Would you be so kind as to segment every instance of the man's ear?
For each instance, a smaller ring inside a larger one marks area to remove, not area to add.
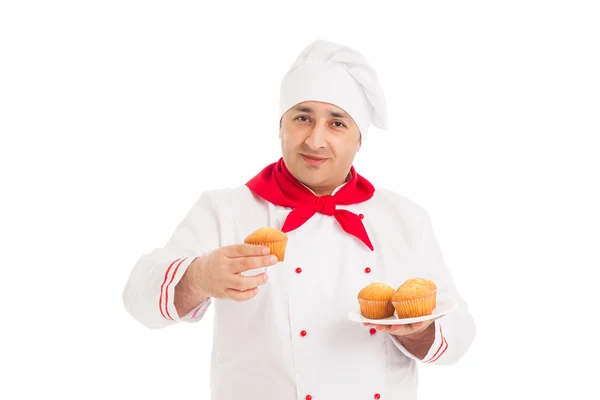
[[[283,138],[282,137],[282,121],[283,117],[281,117],[279,123],[279,139]]]

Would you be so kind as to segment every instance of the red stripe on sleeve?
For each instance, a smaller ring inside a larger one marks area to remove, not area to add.
[[[445,344],[445,346],[441,353],[434,359],[433,359],[430,361],[431,363],[437,361],[444,353],[447,349],[448,347],[448,343],[444,337],[443,340],[443,344]]]
[[[160,289],[161,290],[159,300],[159,309],[162,316],[166,319],[168,319],[164,312],[163,311],[162,301],[163,293],[163,289],[167,280],[169,272],[175,263],[181,259],[179,258],[171,263],[171,264],[168,268],[165,274],[163,282]]]
[[[171,279],[167,285],[166,289],[165,290],[165,305],[164,303],[165,310],[169,319],[174,320],[169,313],[168,308],[168,293],[169,287],[173,281],[178,269],[183,262],[188,258],[186,257],[180,261],[174,270],[172,274]]]
[[[197,308],[196,311],[195,310],[192,316],[192,318],[195,318],[199,312],[202,308],[204,306],[201,306]]]
[[[441,325],[440,327],[440,334],[442,338],[442,342],[440,346],[434,355],[426,362],[431,363],[437,361],[444,353],[447,349],[448,347],[448,343],[443,334],[443,331]],[[442,349],[444,346],[443,351]],[[441,349],[442,351],[440,352]]]
[[[434,355],[427,361],[425,362],[432,362],[432,361],[438,354],[444,345],[445,339],[442,332],[441,327],[440,325],[440,334],[442,338],[442,340],[439,347]]]

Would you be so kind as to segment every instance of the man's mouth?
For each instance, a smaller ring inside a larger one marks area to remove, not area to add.
[[[305,162],[310,165],[320,165],[327,161],[327,158],[325,158],[309,155],[302,154],[302,157]]]

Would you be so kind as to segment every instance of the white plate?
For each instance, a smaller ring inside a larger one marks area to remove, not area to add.
[[[429,320],[440,317],[453,311],[457,306],[457,302],[452,298],[441,298],[437,300],[436,308],[433,311],[431,315],[411,318],[399,318],[395,315],[385,319],[369,319],[362,316],[359,310],[349,313],[348,318],[352,321],[362,323],[368,323],[382,325],[401,325],[414,323]]]

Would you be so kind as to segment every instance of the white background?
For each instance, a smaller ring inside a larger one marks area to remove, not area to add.
[[[318,37],[361,49],[378,71],[389,101],[390,131],[372,130],[356,160],[356,169],[374,183],[395,190],[428,209],[449,267],[477,322],[477,338],[466,356],[453,367],[421,366],[421,398],[501,399],[564,398],[597,399],[598,329],[597,271],[600,266],[599,158],[600,110],[600,14],[592,1],[479,1],[363,2],[303,1],[268,3],[259,2],[55,1],[4,1],[0,7],[0,58],[1,287],[0,398],[5,399],[208,399],[212,311],[203,322],[153,331],[138,324],[124,310],[120,294],[137,257],[163,245],[203,190],[240,185],[279,156],[277,109],[279,82],[300,51]]]

